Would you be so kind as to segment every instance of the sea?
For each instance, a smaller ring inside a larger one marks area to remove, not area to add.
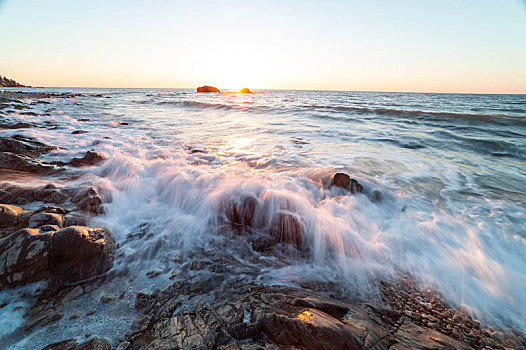
[[[465,309],[484,323],[510,326],[526,331],[526,95],[260,90],[249,93],[196,93],[195,89],[88,89],[34,88],[10,90],[80,94],[72,98],[52,98],[33,106],[39,116],[11,113],[9,119],[40,124],[44,127],[1,131],[1,136],[22,134],[59,148],[40,158],[49,162],[81,156],[88,150],[99,151],[108,158],[97,166],[79,169],[71,184],[92,183],[110,193],[111,201],[105,205],[104,213],[92,219],[91,225],[107,227],[120,245],[113,269],[121,279],[105,287],[114,292],[126,291],[131,306],[136,292],[164,288],[173,276],[193,262],[221,258],[230,278],[256,283],[304,286],[322,284],[332,286],[334,293],[348,299],[365,300],[379,298],[378,283],[409,276],[421,286],[430,286],[453,306]],[[249,237],[228,228],[228,210],[248,197],[258,200],[262,225],[252,233],[263,235],[277,213],[288,213],[298,219],[305,248],[301,253],[282,245],[269,252],[255,250]],[[113,336],[126,330],[136,311],[116,306],[114,311],[98,312],[87,327],[102,336]],[[365,193],[355,193],[326,185],[325,179],[338,172],[346,173],[363,185]],[[0,309],[2,313],[11,312],[9,320],[2,316],[3,336],[18,327],[23,314]],[[28,287],[0,293],[16,305],[24,305]],[[73,326],[46,333],[59,341],[79,330]],[[13,348],[37,344],[38,333],[30,338],[19,337]],[[216,273],[205,268],[192,269],[192,278],[208,278]],[[48,178],[18,180],[23,184],[63,180]],[[77,308],[89,309],[93,306],[86,302]]]

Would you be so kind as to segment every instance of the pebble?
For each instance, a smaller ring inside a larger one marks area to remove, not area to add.
[[[62,300],[62,303],[66,303],[77,298],[83,294],[84,292],[84,291],[81,286],[77,286],[67,294],[66,295]]]
[[[82,316],[82,313],[80,312],[76,312],[68,319],[72,320],[76,319]]]
[[[85,336],[87,338],[92,337],[90,336],[94,333],[91,331],[90,331],[86,333]]]
[[[96,311],[97,309],[95,308],[91,310],[86,313],[87,316],[93,315]]]

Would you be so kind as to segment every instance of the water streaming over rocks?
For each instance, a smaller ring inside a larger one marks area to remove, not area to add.
[[[329,338],[351,332],[338,343],[319,343],[315,348],[409,345],[408,338],[421,348],[433,337],[455,347],[505,344],[508,326],[525,331],[524,317],[526,278],[526,114],[523,95],[469,95],[256,90],[249,94],[197,94],[195,90],[43,89],[36,95],[18,93],[2,98],[0,110],[1,232],[5,243],[13,233],[8,229],[30,227],[53,238],[74,224],[112,233],[103,243],[116,244],[115,256],[92,275],[96,279],[55,287],[52,279],[0,292],[1,314],[13,320],[0,331],[0,339],[11,348],[36,348],[73,337],[78,344],[98,336],[120,346],[155,348],[170,328],[170,346],[188,347],[199,343],[206,348],[243,343],[306,347],[313,343],[308,332],[321,330]],[[375,336],[356,326],[371,321],[376,316],[383,321]],[[279,327],[299,333],[294,337],[277,333]],[[320,306],[322,296],[332,299],[331,307]],[[493,335],[485,326],[503,327]],[[284,307],[278,316],[272,300]],[[420,327],[428,329],[422,339],[417,337]],[[42,280],[44,273],[27,281]],[[317,326],[302,328],[311,321]]]

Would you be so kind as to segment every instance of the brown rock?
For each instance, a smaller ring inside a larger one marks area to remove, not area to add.
[[[68,163],[71,165],[76,167],[87,166],[95,165],[101,162],[107,158],[101,154],[101,153],[93,151],[87,151],[84,155],[83,157],[78,158],[74,158]]]
[[[52,245],[54,272],[60,282],[73,282],[93,277],[105,273],[113,264],[114,257],[116,246],[115,241],[108,231],[100,228],[91,228],[80,226],[70,226],[54,233],[52,240]]]
[[[40,227],[46,225],[55,225],[59,227],[63,227],[63,215],[55,213],[42,212],[34,214],[30,217],[29,222],[29,228],[35,228]]]
[[[23,212],[23,209],[14,205],[0,204],[0,228],[18,228],[20,214]]]
[[[348,175],[344,173],[337,173],[333,175],[332,182],[332,186],[335,186],[349,190],[352,193],[364,193],[364,189],[362,185],[356,180],[352,178]]]
[[[205,86],[207,85],[196,88],[198,93],[209,92],[218,93],[221,91],[215,87],[211,86]]]
[[[287,212],[278,212],[276,216],[273,221],[270,232],[270,235],[275,239],[277,243],[286,243],[291,245],[295,248],[299,250],[303,250],[303,232],[301,222],[298,216]]]
[[[0,241],[0,286],[7,285],[20,285],[41,280],[49,277],[51,265],[49,250],[51,245],[51,234],[37,229],[22,229],[1,240]]]

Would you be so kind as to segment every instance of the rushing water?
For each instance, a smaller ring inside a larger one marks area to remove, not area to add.
[[[526,95],[488,95],[298,91],[257,91],[251,94],[197,94],[194,90],[40,89],[47,92],[73,91],[84,95],[70,99],[53,99],[51,104],[34,107],[52,115],[37,118],[40,123],[47,121],[56,128],[23,130],[25,134],[64,149],[44,156],[48,160],[77,156],[89,148],[105,152],[110,158],[97,167],[84,170],[82,181],[93,181],[112,193],[112,201],[95,223],[109,227],[121,246],[114,269],[128,269],[137,272],[191,259],[196,249],[229,251],[239,265],[252,268],[231,271],[265,283],[291,284],[312,281],[326,281],[364,297],[375,295],[377,281],[408,273],[421,283],[433,286],[452,303],[468,308],[478,317],[498,323],[509,324],[525,329],[526,291]],[[218,234],[227,202],[239,202],[249,196],[261,203],[261,231],[268,227],[273,215],[284,210],[299,218],[308,250],[306,255],[289,252],[283,260],[255,252],[236,238]],[[348,193],[340,189],[323,187],[321,178],[336,171],[346,172],[363,184],[368,194],[377,189],[384,195],[381,202],[372,201],[369,195]],[[14,114],[13,118],[35,122],[35,117]],[[88,131],[80,135],[71,135],[74,130]]]

